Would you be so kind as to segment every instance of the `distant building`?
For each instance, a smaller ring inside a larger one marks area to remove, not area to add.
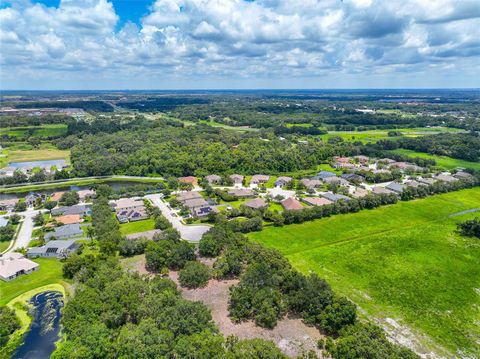
[[[40,247],[32,247],[27,249],[27,256],[35,258],[36,257],[46,257],[65,258],[76,250],[80,245],[75,242],[75,240],[53,240]]]
[[[302,179],[301,182],[306,188],[310,190],[314,190],[314,189],[322,186],[322,184],[321,180],[317,179]]]
[[[432,178],[417,178],[417,181],[425,185],[431,185],[435,183],[435,180]]]
[[[434,177],[436,180],[445,182],[449,183],[458,181],[458,178],[456,178],[450,175],[446,174],[439,174]]]
[[[276,187],[282,187],[288,183],[292,181],[292,178],[287,176],[281,176],[277,178],[275,184]]]
[[[349,184],[349,182],[343,178],[339,177],[329,177],[322,180],[327,184],[335,184],[341,186],[348,186]]]
[[[62,223],[65,225],[70,224],[74,224],[81,223],[82,221],[82,219],[80,215],[78,214],[73,214],[69,215],[65,215],[57,217],[55,219],[57,223]]]
[[[268,181],[270,178],[271,177],[267,175],[257,174],[258,175],[254,175],[251,177],[250,184],[260,184],[268,182]]]
[[[384,187],[378,186],[372,188],[372,192],[379,195],[382,194],[395,194],[395,192],[391,190]]]
[[[237,174],[234,174],[230,175],[231,180],[237,185],[241,185],[243,184],[244,176]]]
[[[401,194],[404,190],[404,185],[397,182],[393,182],[389,184],[388,184],[385,188],[394,192],[398,194]]]
[[[198,181],[196,177],[192,176],[187,176],[185,177],[180,177],[178,178],[178,182],[184,183],[187,184],[191,184],[192,186],[196,186],[198,185]]]
[[[188,200],[202,198],[204,197],[198,192],[194,191],[186,191],[178,194],[176,197],[177,200],[182,203]]]
[[[358,187],[357,186],[351,194],[352,197],[355,198],[361,198],[367,196],[369,193],[366,189]]]
[[[79,190],[77,193],[81,202],[82,200],[83,202],[96,196],[96,191],[94,190],[87,189],[83,190]]]
[[[65,192],[61,191],[62,192],[55,192],[50,195],[50,200],[53,201],[57,202],[60,201],[60,200]]]
[[[114,201],[110,201],[109,204],[111,207],[117,211],[122,210],[129,210],[144,209],[144,204],[143,200],[139,199],[129,198],[123,198],[125,199],[121,199]]]
[[[192,215],[197,218],[203,218],[207,217],[210,213],[218,213],[218,209],[217,208],[213,206],[207,205],[208,206],[201,207],[197,207],[192,209]]]
[[[313,178],[315,179],[324,180],[326,178],[332,177],[336,177],[336,174],[332,172],[328,171],[321,171],[317,173],[317,175]]]
[[[348,181],[353,182],[361,182],[365,181],[365,178],[357,174],[353,173],[348,173],[346,174],[342,174],[340,177]]]
[[[458,171],[452,176],[458,179],[470,179],[474,177],[469,173],[464,171],[463,171]]]
[[[203,198],[195,198],[193,199],[185,200],[183,204],[191,210],[198,208],[209,206],[209,203]]]
[[[221,184],[222,180],[222,178],[218,175],[212,174],[205,177],[206,181],[211,185],[216,184]]]
[[[20,253],[15,252],[6,254],[0,257],[0,279],[6,281],[10,281],[23,274],[28,274],[38,270],[39,266],[40,265],[26,258]]]
[[[9,199],[1,200],[0,203],[0,211],[8,211],[12,210],[19,201],[19,199],[15,198],[11,198],[13,199]]]

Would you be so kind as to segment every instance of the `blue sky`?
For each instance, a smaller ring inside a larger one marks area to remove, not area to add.
[[[256,0],[18,0],[10,1],[0,0],[0,89],[151,89],[214,88],[401,88],[480,87],[478,72],[480,65],[480,7],[477,0],[407,0],[403,1],[359,0]]]

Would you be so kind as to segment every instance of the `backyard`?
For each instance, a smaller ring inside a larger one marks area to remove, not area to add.
[[[148,219],[120,224],[120,231],[122,235],[127,235],[151,230],[155,229],[155,222],[153,218]]]
[[[327,279],[336,290],[352,299],[366,314],[378,318],[385,327],[394,333],[405,326],[410,328],[426,349],[450,357],[461,352],[466,356],[474,357],[480,355],[480,348],[475,340],[480,334],[480,316],[478,310],[480,299],[478,292],[480,273],[478,262],[480,254],[480,243],[476,239],[461,237],[455,231],[457,222],[474,217],[475,213],[459,214],[463,211],[480,207],[480,188],[475,188],[379,208],[352,214],[339,215],[298,225],[265,228],[262,232],[251,233],[249,238],[282,251],[296,268],[306,273],[313,271]],[[399,323],[395,329],[391,323]]]

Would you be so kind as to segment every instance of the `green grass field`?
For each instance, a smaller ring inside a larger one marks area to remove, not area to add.
[[[5,305],[14,298],[26,292],[36,288],[51,284],[59,284],[64,287],[68,287],[68,284],[62,276],[62,264],[58,259],[48,258],[39,258],[34,260],[36,262],[40,264],[40,266],[38,270],[30,274],[21,276],[9,282],[0,281],[0,306]]]
[[[414,151],[405,149],[398,149],[391,152],[412,157],[418,157],[436,160],[437,166],[442,167],[449,170],[451,169],[455,169],[458,167],[469,168],[473,169],[480,170],[480,162],[474,162],[457,159],[445,156],[441,156],[433,155],[427,153],[419,152]]]
[[[324,140],[328,140],[328,138],[335,136],[339,136],[346,141],[354,142],[356,141],[360,141],[364,143],[372,142],[376,142],[383,139],[394,139],[400,137],[388,137],[388,131],[398,131],[407,137],[415,137],[443,133],[447,132],[452,133],[462,132],[462,130],[452,128],[440,127],[433,127],[431,128],[407,128],[383,130],[354,131],[329,131],[328,134],[319,136]]]
[[[149,218],[149,219],[132,222],[124,223],[125,224],[120,224],[120,231],[122,235],[126,235],[136,233],[147,231],[155,229],[155,222],[153,218]]]
[[[390,317],[412,329],[419,337],[424,347],[451,358],[460,351],[467,357],[479,357],[480,347],[476,341],[480,335],[480,296],[478,292],[480,285],[480,240],[461,237],[455,231],[457,221],[475,217],[474,213],[450,217],[450,215],[480,206],[480,187],[397,204],[352,214],[339,215],[302,224],[267,228],[260,232],[249,234],[250,238],[267,246],[280,250],[296,268],[305,273],[312,271],[327,279],[334,289],[347,296],[361,307],[364,314],[384,320]]]
[[[67,132],[67,125],[63,124],[50,124],[46,125],[36,126],[14,127],[0,128],[0,136],[7,135],[11,137],[21,138],[29,136],[38,137],[40,138],[57,137],[65,135]]]

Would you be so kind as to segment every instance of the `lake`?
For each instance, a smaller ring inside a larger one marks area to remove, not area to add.
[[[41,160],[37,161],[21,162],[11,162],[7,165],[10,167],[22,169],[22,168],[26,169],[38,167],[45,168],[50,168],[53,166],[55,166],[60,169],[67,164],[65,159],[57,159],[55,160]]]
[[[64,304],[62,293],[54,291],[47,291],[35,295],[30,301],[33,307],[32,321],[23,343],[16,351],[10,359],[48,359],[56,348],[55,344],[59,338],[60,329],[61,309]]]

